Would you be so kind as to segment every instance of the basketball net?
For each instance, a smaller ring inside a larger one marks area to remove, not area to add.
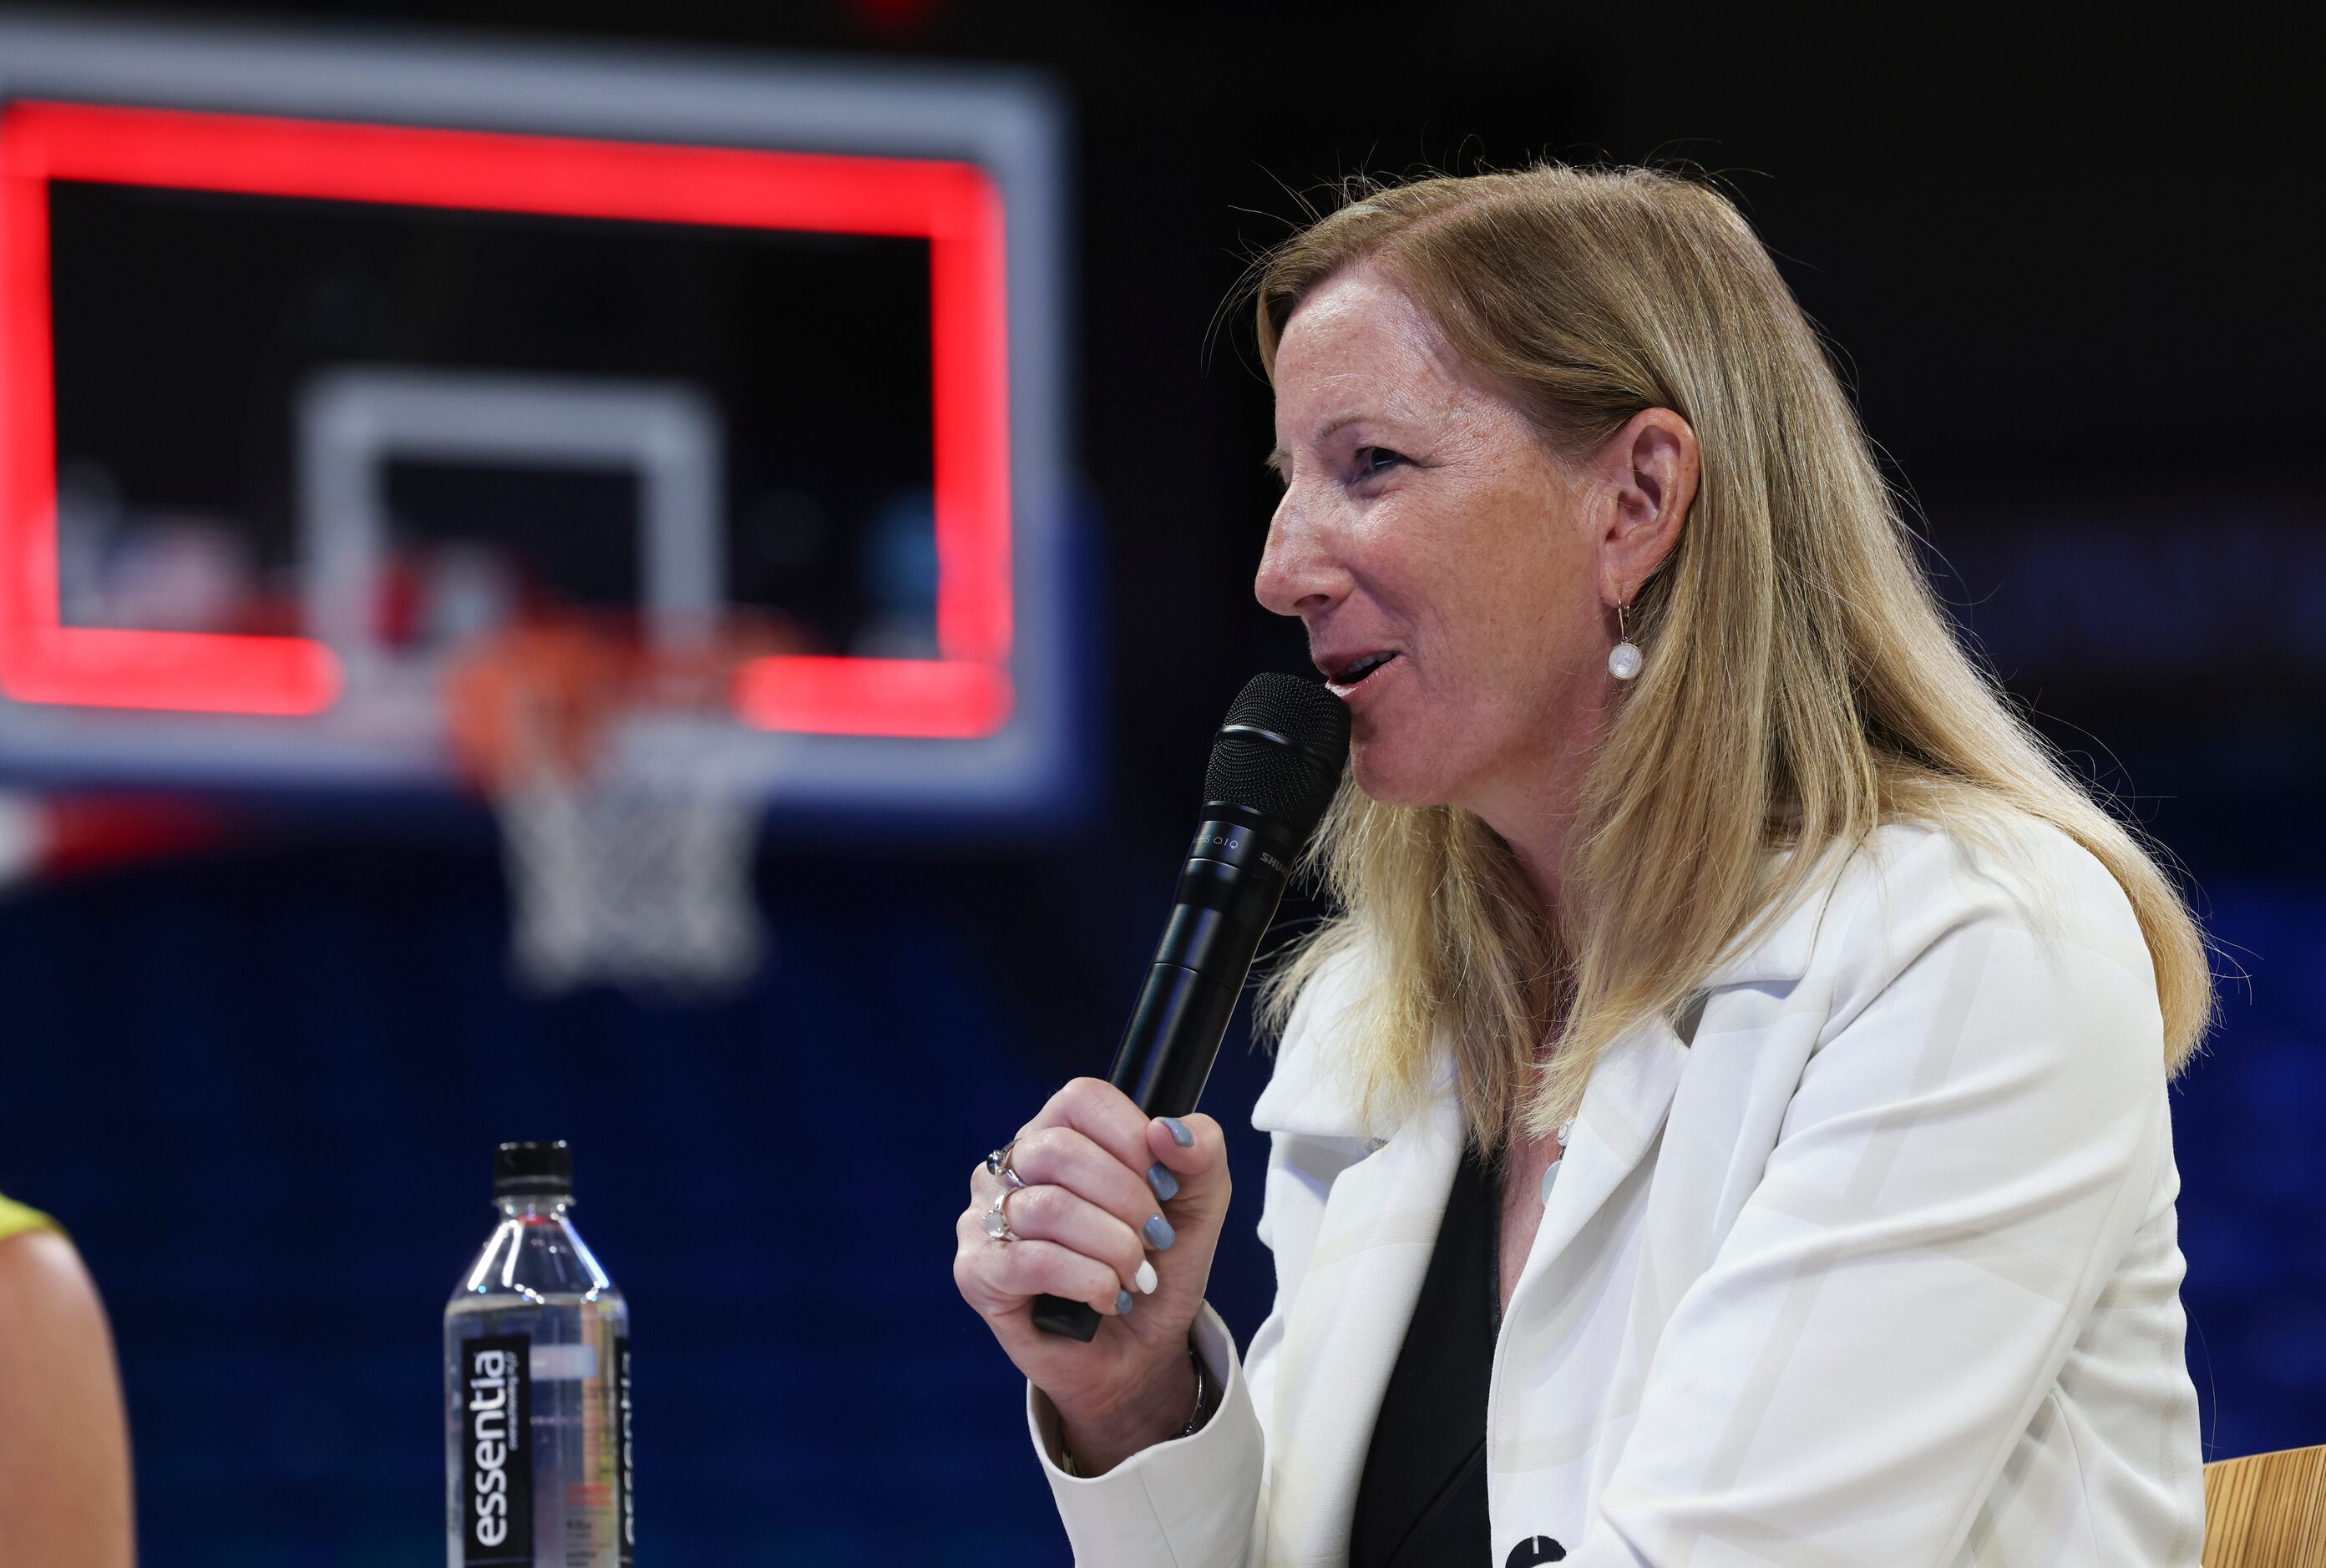
[[[701,1000],[740,988],[761,965],[768,945],[750,884],[765,800],[679,756],[675,765],[640,771],[619,766],[623,729],[644,717],[681,715],[732,721],[727,696],[736,668],[759,648],[730,634],[674,650],[579,617],[522,627],[482,643],[456,663],[447,689],[454,747],[471,781],[488,795],[498,821],[512,912],[511,967],[519,982],[536,992],[555,993],[598,982],[675,1000]]]

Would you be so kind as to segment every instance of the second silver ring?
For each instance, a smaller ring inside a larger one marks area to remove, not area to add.
[[[998,1191],[983,1214],[982,1226],[989,1237],[999,1242],[1013,1242],[1019,1239],[1010,1225],[1006,1208],[1006,1201],[1017,1189],[1005,1186]]]

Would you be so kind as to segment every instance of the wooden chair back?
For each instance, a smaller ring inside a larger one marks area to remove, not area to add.
[[[2204,1568],[2326,1568],[2326,1445],[2225,1460],[2206,1465],[2204,1474],[2207,1526],[2201,1561]]]

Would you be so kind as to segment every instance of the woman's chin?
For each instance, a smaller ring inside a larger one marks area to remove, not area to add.
[[[1382,804],[1420,807],[1445,803],[1437,769],[1414,765],[1416,759],[1398,756],[1389,747],[1360,741],[1352,749],[1352,768],[1356,787],[1369,798]]]

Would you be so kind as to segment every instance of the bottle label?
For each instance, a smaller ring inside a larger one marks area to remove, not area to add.
[[[616,1480],[618,1494],[617,1517],[619,1533],[620,1568],[632,1568],[635,1531],[635,1513],[632,1478],[632,1404],[630,1349],[627,1336],[617,1336],[612,1343],[615,1377],[618,1456]]]
[[[463,1568],[532,1568],[534,1509],[530,1421],[532,1403],[529,1335],[480,1337],[462,1343],[461,1376],[464,1396],[465,1443],[461,1461],[464,1526]]]

